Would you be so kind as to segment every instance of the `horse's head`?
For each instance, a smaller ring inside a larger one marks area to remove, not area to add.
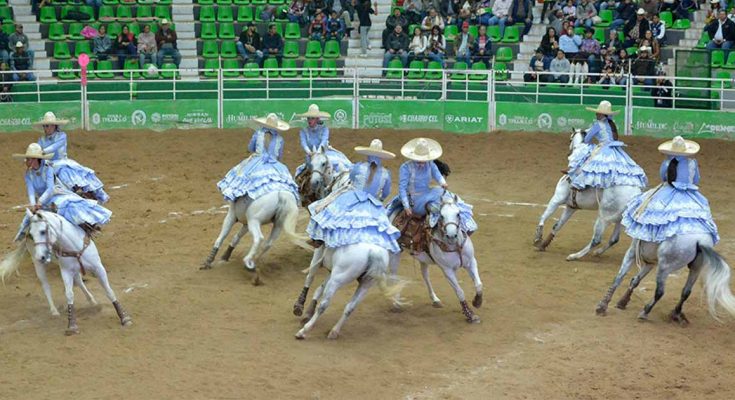
[[[570,156],[576,148],[581,144],[583,143],[584,139],[585,133],[583,130],[574,128],[570,136],[569,152]]]
[[[35,244],[31,253],[33,260],[45,264],[51,262],[52,252],[52,247],[58,238],[55,232],[49,223],[46,212],[39,211],[34,214],[29,210],[25,210],[30,220],[30,225],[29,232],[31,239]]]
[[[460,210],[457,204],[458,200],[456,194],[446,192],[443,196],[440,204],[433,203],[429,206],[432,214],[439,214],[438,227],[442,235],[448,244],[456,244],[460,235]]]
[[[310,185],[313,191],[316,192],[321,188],[325,188],[331,181],[332,167],[329,159],[326,154],[326,149],[321,145],[317,152],[312,154],[309,163],[309,169],[311,172]]]

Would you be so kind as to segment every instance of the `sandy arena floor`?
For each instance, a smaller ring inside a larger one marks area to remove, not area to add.
[[[666,317],[677,301],[686,272],[670,277],[666,295],[645,324],[635,319],[641,307],[653,295],[653,274],[637,290],[628,311],[612,308],[606,318],[597,317],[593,309],[613,278],[630,239],[626,237],[604,256],[571,263],[564,258],[588,242],[595,213],[579,212],[545,253],[536,252],[531,244],[536,223],[566,161],[568,135],[509,133],[467,136],[428,133],[442,142],[453,171],[449,186],[474,205],[480,229],[473,237],[486,293],[479,326],[465,324],[454,293],[437,268],[431,269],[435,286],[446,307],[432,309],[416,264],[404,256],[401,273],[413,281],[404,293],[413,303],[404,313],[390,313],[388,302],[374,289],[347,323],[338,342],[324,337],[338,318],[354,286],[342,290],[306,341],[296,341],[293,336],[301,325],[290,311],[304,281],[300,270],[308,264],[309,254],[282,239],[262,263],[264,286],[254,287],[241,263],[250,239],[245,239],[228,263],[217,263],[212,271],[198,270],[220,229],[224,211],[215,182],[244,157],[250,132],[184,131],[161,133],[120,131],[70,134],[70,155],[83,164],[96,169],[109,190],[114,219],[97,242],[115,290],[135,321],[131,328],[122,330],[98,283],[90,278],[87,283],[103,306],[93,309],[77,290],[81,335],[64,337],[65,317],[51,318],[30,261],[23,263],[21,278],[12,278],[0,292],[0,399],[241,399],[735,399],[735,348],[734,321],[718,324],[707,313],[700,284],[684,308],[692,324],[685,329],[667,322]],[[723,240],[716,249],[735,261],[735,209],[726,201],[735,195],[735,176],[732,171],[735,142],[701,141],[702,192],[709,198]],[[23,165],[9,156],[38,138],[39,133],[0,135],[0,228],[0,251],[7,251],[22,214],[15,206],[24,204]],[[332,144],[352,156],[351,148],[379,136],[387,149],[397,152],[403,142],[421,132],[393,131],[339,131],[332,134]],[[658,182],[658,139],[626,138],[629,153],[646,169],[652,182]],[[287,134],[286,162],[293,170],[301,160],[296,131]],[[54,265],[50,276],[57,305],[63,306],[62,284]],[[469,277],[463,272],[460,277],[469,297],[474,293]],[[400,159],[387,164],[396,173]]]

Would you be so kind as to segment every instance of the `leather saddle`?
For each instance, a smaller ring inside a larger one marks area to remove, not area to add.
[[[429,244],[431,240],[431,230],[426,217],[421,217],[409,216],[404,209],[396,217],[393,222],[394,225],[401,233],[398,243],[402,249],[407,249],[414,253],[429,252]]]

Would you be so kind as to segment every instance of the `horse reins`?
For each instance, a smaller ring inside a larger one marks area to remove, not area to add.
[[[61,234],[57,233],[57,240],[54,244],[49,241],[39,242],[34,242],[34,246],[45,245],[50,252],[54,253],[57,257],[72,258],[76,258],[79,264],[82,275],[86,275],[86,271],[83,263],[82,262],[82,256],[91,243],[91,239],[89,235],[85,233],[82,250],[78,251],[66,251],[61,248],[58,243],[61,237]],[[47,232],[52,229],[47,220],[44,220]],[[63,219],[60,219],[61,231],[63,234]]]

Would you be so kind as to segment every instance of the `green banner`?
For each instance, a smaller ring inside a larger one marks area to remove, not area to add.
[[[678,135],[694,138],[708,138],[735,139],[735,112],[679,109],[674,110],[665,108],[645,108],[634,107],[633,114],[632,131],[634,135],[665,137],[669,138]]]
[[[0,125],[5,133],[10,132],[29,131],[33,130],[31,124],[42,119],[43,115],[47,112],[51,111],[59,118],[69,120],[69,124],[66,125],[65,129],[70,130],[81,128],[81,102],[54,102],[32,103],[0,103]]]
[[[562,132],[577,128],[584,129],[590,126],[594,119],[594,114],[587,110],[581,105],[559,104],[529,103],[518,103],[496,102],[496,129],[503,130],[542,131]],[[622,113],[617,116],[621,127],[624,119]]]
[[[488,127],[488,103],[484,102],[429,101],[407,100],[378,100],[366,99],[360,101],[360,128],[420,129],[437,129],[451,132],[468,133],[486,132]]]
[[[353,99],[324,99],[302,100],[274,99],[275,100],[255,99],[253,100],[224,100],[223,107],[223,128],[241,128],[250,127],[250,120],[275,112],[280,118],[295,126],[305,126],[304,120],[296,115],[307,111],[310,104],[317,104],[321,110],[330,113],[332,117],[327,126],[335,128],[353,128]]]
[[[217,100],[178,100],[174,101],[166,100],[106,101],[89,101],[89,107],[90,129],[95,130],[118,129],[147,129],[156,130],[202,128],[217,128]]]

